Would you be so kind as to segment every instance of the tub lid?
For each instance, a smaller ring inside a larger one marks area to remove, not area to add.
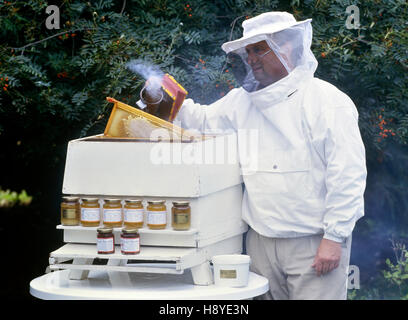
[[[212,257],[212,262],[215,264],[243,264],[250,263],[250,256],[248,255],[234,254],[231,254],[227,255],[217,255]]]

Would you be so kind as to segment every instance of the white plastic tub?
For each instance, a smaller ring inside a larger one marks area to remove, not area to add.
[[[214,281],[215,285],[219,286],[230,287],[242,287],[247,286],[249,274],[250,256],[246,255],[230,254],[232,255],[221,255],[213,256],[212,259],[214,274]]]

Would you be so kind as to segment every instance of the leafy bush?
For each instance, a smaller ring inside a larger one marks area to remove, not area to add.
[[[373,278],[369,286],[366,285],[360,289],[356,289],[348,291],[348,299],[351,300],[380,300],[378,299],[408,300],[408,251],[405,243],[399,241],[391,240],[394,257],[386,259],[386,269],[384,270]]]
[[[393,248],[395,253],[396,263],[397,264],[393,264],[388,258],[386,262],[388,269],[384,271],[384,278],[392,284],[397,287],[399,292],[398,297],[404,300],[408,300],[408,251],[406,248],[405,244],[393,243]]]
[[[22,190],[20,194],[19,194],[15,191],[10,191],[9,189],[5,190],[0,190],[0,208],[8,208],[12,207],[16,205],[28,206],[31,202],[32,201],[32,197],[27,194],[25,190]]]

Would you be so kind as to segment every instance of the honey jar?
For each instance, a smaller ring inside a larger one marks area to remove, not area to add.
[[[188,201],[175,201],[174,203],[173,201],[172,214],[172,228],[175,230],[187,230],[190,228],[191,224],[191,209]]]
[[[135,228],[142,228],[144,223],[144,208],[142,202],[142,200],[138,199],[134,199],[130,200],[125,200],[124,211],[124,224],[126,227]]]
[[[119,199],[104,199],[103,210],[103,222],[104,226],[109,227],[121,227],[123,222],[122,215],[122,207],[121,200]]]
[[[81,225],[87,227],[92,227],[99,226],[100,224],[100,208],[99,199],[97,198],[84,198],[82,199],[81,208]]]
[[[165,200],[155,200],[151,201],[148,201],[147,212],[147,226],[151,229],[165,229],[167,224],[167,211],[165,203]]]
[[[79,198],[77,197],[72,197],[64,196],[63,198],[62,196],[61,209],[61,224],[67,226],[72,226],[79,225],[80,219],[80,209]]]
[[[111,228],[103,227],[97,229],[97,250],[98,254],[110,254],[115,252],[114,240],[113,229]]]
[[[136,254],[140,253],[140,237],[138,231],[138,229],[134,228],[124,228],[122,229],[121,240],[121,253],[126,255],[129,254]]]

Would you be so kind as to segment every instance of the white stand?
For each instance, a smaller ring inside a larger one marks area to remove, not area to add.
[[[242,233],[233,237],[225,239],[201,248],[177,247],[149,246],[141,246],[140,254],[132,255],[122,255],[119,245],[115,245],[115,252],[112,254],[98,254],[96,244],[80,243],[68,243],[56,250],[50,253],[49,266],[48,270],[53,271],[65,269],[70,270],[69,275],[69,279],[74,280],[83,280],[87,279],[90,271],[117,271],[133,273],[183,274],[186,269],[191,269],[193,277],[194,284],[199,285],[209,285],[213,283],[213,277],[211,271],[209,262],[213,256],[221,253],[226,254],[238,254],[242,252]],[[101,260],[105,264],[93,264],[95,259]]]
[[[70,279],[75,280],[82,280],[87,278],[89,273],[89,270],[71,270],[69,276]],[[75,265],[81,265],[92,264],[92,263],[94,259],[79,258],[75,258],[72,264]]]
[[[208,261],[201,264],[191,268],[194,284],[199,285],[209,285],[213,283],[213,278],[209,262]]]
[[[30,284],[30,293],[35,297],[48,300],[60,300],[64,299],[79,300],[94,300],[98,299],[109,300],[115,299],[120,300],[229,300],[250,299],[266,292],[269,287],[267,279],[254,273],[250,272],[248,286],[239,288],[220,287],[213,284],[205,286],[199,286],[192,284],[191,275],[189,271],[181,275],[163,274],[144,274],[108,271],[90,271],[87,279],[79,281],[69,279],[69,270],[62,270],[49,273],[32,280]]]

